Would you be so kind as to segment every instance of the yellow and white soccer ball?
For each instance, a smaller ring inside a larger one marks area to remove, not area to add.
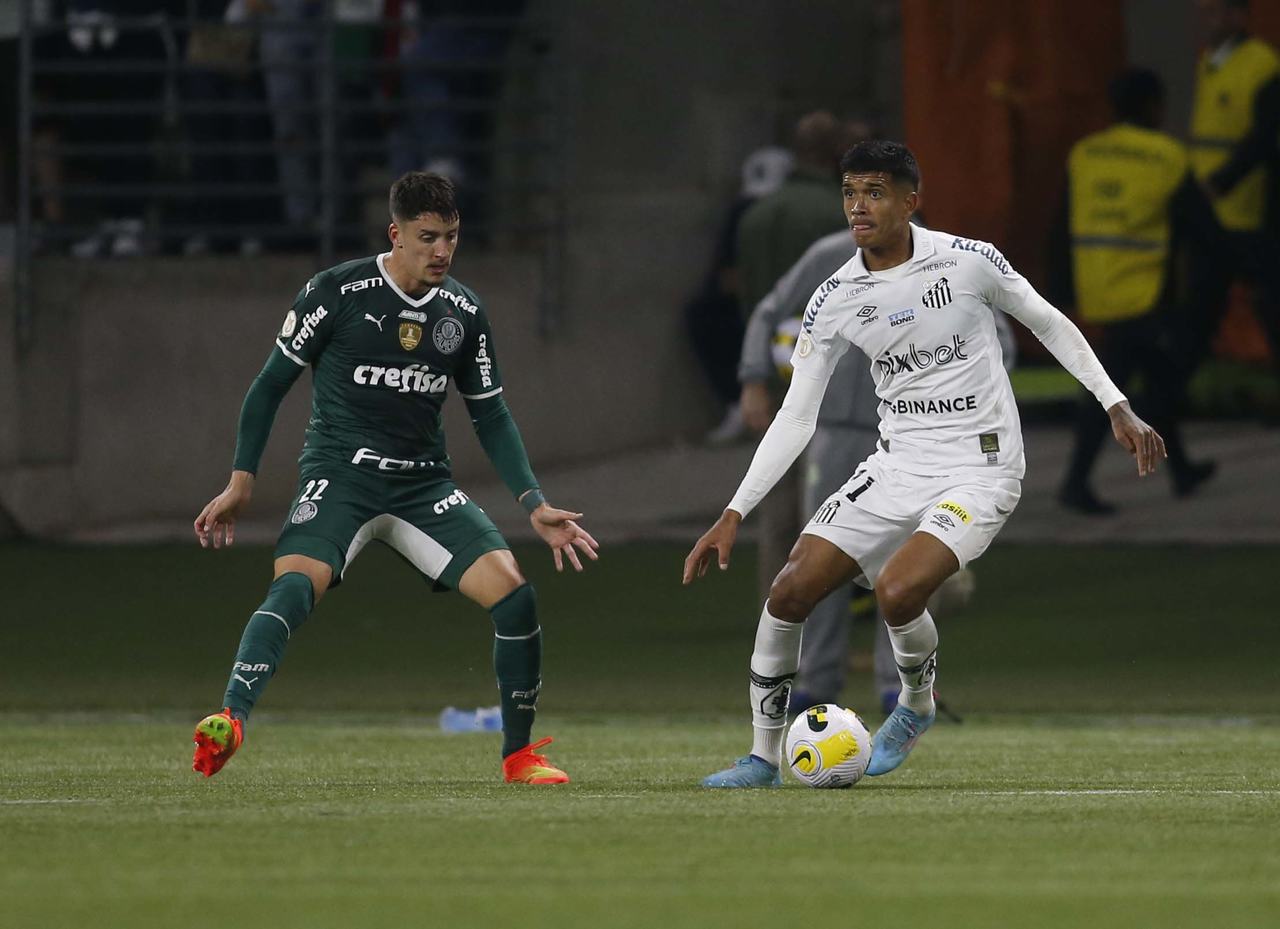
[[[790,727],[786,741],[786,757],[791,771],[802,783],[814,788],[841,788],[851,786],[863,777],[869,762],[872,748],[871,737],[865,725],[854,711],[832,704],[821,704],[809,708],[799,715]]]

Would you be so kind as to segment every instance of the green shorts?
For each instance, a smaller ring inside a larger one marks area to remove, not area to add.
[[[338,460],[312,461],[303,463],[298,488],[277,542],[275,557],[302,555],[328,563],[334,572],[330,587],[339,585],[348,566],[371,540],[389,545],[439,590],[456,589],[463,574],[484,553],[509,547],[486,513],[448,478],[379,473]]]

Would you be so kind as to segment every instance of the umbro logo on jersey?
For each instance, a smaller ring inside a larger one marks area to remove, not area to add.
[[[865,305],[855,315],[862,320],[861,325],[865,326],[878,320],[880,318],[875,315],[878,308],[876,305]]]
[[[386,317],[386,314],[378,318],[373,317],[372,315],[366,313],[363,318],[376,324],[381,333],[383,323]]]
[[[944,277],[926,288],[922,300],[924,307],[936,309],[943,307],[951,302],[953,298],[948,279]]]

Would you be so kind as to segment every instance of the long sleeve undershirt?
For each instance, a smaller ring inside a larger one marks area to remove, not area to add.
[[[481,445],[504,483],[517,499],[523,496],[527,491],[538,488],[520,433],[502,396],[497,395],[480,399],[469,399],[465,401],[474,428]]]
[[[288,359],[277,346],[272,352],[263,368],[255,378],[246,394],[239,417],[236,446],[232,469],[256,474],[280,404],[304,369]]]

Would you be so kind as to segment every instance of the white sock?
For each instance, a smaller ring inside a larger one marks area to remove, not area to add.
[[[770,615],[767,601],[760,617],[750,668],[750,694],[753,728],[752,754],[776,765],[780,764],[787,719],[787,711],[793,679],[798,671],[803,624],[784,621]]]
[[[902,687],[898,703],[921,715],[926,715],[934,710],[933,686],[935,677],[938,634],[932,617],[926,609],[920,616],[904,625],[896,627],[889,626],[888,631]]]

